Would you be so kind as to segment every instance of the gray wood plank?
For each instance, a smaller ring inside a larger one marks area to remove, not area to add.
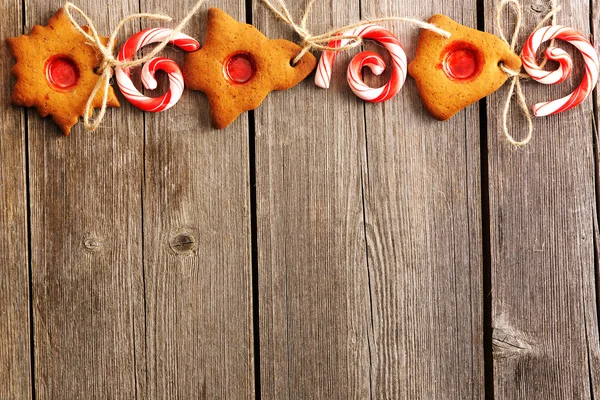
[[[273,92],[256,112],[256,168],[261,366],[261,392],[264,399],[337,399],[366,398],[370,397],[369,370],[370,311],[361,190],[362,139],[364,135],[364,122],[362,105],[345,85],[340,66],[348,62],[347,54],[339,56],[332,90],[327,91],[317,88],[310,77],[296,87],[284,92]],[[308,24],[314,32],[325,32],[329,27],[359,20],[358,1],[316,1]],[[271,39],[281,37],[295,41],[296,37],[259,2],[255,2],[253,18],[256,26]],[[299,18],[305,2],[287,2],[292,13]]]
[[[365,203],[373,333],[371,348],[371,378],[374,398],[435,399],[484,398],[481,184],[480,155],[479,107],[476,103],[444,123],[434,120],[422,107],[414,79],[409,76],[398,96],[383,104],[366,104],[366,118],[365,155],[361,166]],[[433,3],[362,0],[362,16],[400,15],[428,19],[432,14],[442,13],[467,26],[476,27],[476,2],[437,1]],[[390,28],[401,41],[410,60],[414,58],[419,30],[408,24],[391,24]],[[373,80],[373,86],[380,86],[385,80]],[[372,50],[383,52],[373,45]]]
[[[595,100],[594,109],[594,123],[592,131],[594,136],[593,142],[595,170],[595,190],[596,200],[595,204],[594,233],[595,267],[595,307],[590,307],[586,309],[587,315],[586,319],[593,320],[595,317],[598,324],[587,327],[588,337],[593,341],[600,344],[600,245],[600,231],[599,227],[600,215],[598,211],[598,206],[600,199],[600,170],[598,167],[600,164],[600,137],[598,133],[598,128],[600,121],[598,117],[599,92],[597,88],[594,91]],[[588,348],[588,356],[590,359],[590,380],[592,391],[596,397],[600,396],[600,347],[596,346],[592,346]],[[600,43],[600,3],[596,0],[590,2],[592,8],[591,13],[591,17],[592,43]]]
[[[494,388],[496,398],[543,398],[547,399],[590,398],[599,396],[597,376],[600,347],[594,283],[594,223],[597,219],[594,188],[594,164],[592,122],[593,117],[592,100],[588,100],[577,108],[561,114],[534,120],[534,138],[526,148],[517,151],[508,144],[501,132],[500,110],[506,97],[506,86],[488,98],[489,182],[493,320]],[[555,99],[567,94],[579,84],[582,74],[578,73],[565,83],[548,87],[534,82],[524,83],[529,106],[539,101]],[[589,34],[590,12],[587,2],[562,2],[559,23]],[[531,1],[523,3],[524,17],[523,33],[518,40],[522,44],[537,23],[548,10]],[[509,119],[511,132],[524,134],[524,119],[513,106]],[[485,1],[485,30],[492,31],[495,1]],[[575,60],[575,71],[582,71],[582,59],[578,55]]]
[[[10,70],[14,64],[6,45],[2,42],[3,49],[0,64],[0,73],[4,83],[1,90],[0,120],[2,124],[0,136],[0,239],[0,336],[0,398],[13,399],[25,399],[31,397],[30,333],[29,318],[29,291],[26,182],[24,113],[22,109],[10,105],[11,96],[14,80],[10,78]],[[0,7],[0,38],[14,37],[22,34],[22,2],[17,0],[3,3]]]
[[[254,398],[250,208],[248,117],[242,114],[230,127],[220,131],[213,129],[209,119],[207,98],[202,93],[187,90],[177,106],[163,113],[146,115],[144,210],[144,233],[148,366],[148,398],[209,398]],[[172,2],[153,1],[142,1],[142,10],[149,12],[160,10],[173,16],[176,21],[184,17],[196,1]],[[206,26],[206,5],[183,31],[203,42]],[[230,0],[214,4],[242,22],[245,18],[245,3],[241,0]],[[170,52],[174,59],[181,61],[183,55]]]
[[[319,89],[309,80],[288,92],[274,94],[257,113],[257,197],[262,395],[266,398],[447,398],[482,397],[483,376],[480,203],[478,115],[476,106],[446,124],[436,122],[422,110],[414,83],[410,79],[400,95],[386,104],[367,105],[366,112],[347,86],[345,74],[349,54],[341,54],[334,68],[332,88],[328,91]],[[358,2],[317,2],[309,25],[316,33],[360,19]],[[406,15],[427,18],[436,11],[432,7],[372,1],[363,3],[363,16]],[[272,36],[294,37],[260,6],[255,13],[259,26]],[[412,57],[418,33],[415,28],[396,25],[395,29]],[[303,2],[292,9],[299,16]],[[474,25],[474,13],[467,22]]]
[[[137,365],[144,365],[143,318],[141,186],[143,170],[143,118],[141,113],[127,106],[120,109],[110,109],[100,129],[93,133],[85,131],[81,123],[74,128],[69,137],[64,137],[51,120],[40,118],[34,110],[28,111],[30,158],[33,302],[35,346],[35,384],[37,398],[136,398],[144,377],[136,374]],[[100,33],[107,36],[121,18],[139,10],[136,3],[113,3],[111,7],[99,7],[96,1],[79,1],[78,5],[95,21]],[[64,3],[60,1],[29,1],[26,10],[27,33],[36,24],[44,25]],[[122,36],[132,35],[132,27],[127,27]]]

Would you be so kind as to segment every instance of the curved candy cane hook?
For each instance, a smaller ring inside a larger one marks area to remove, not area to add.
[[[533,33],[527,40],[522,52],[522,59],[524,68],[533,79],[543,84],[556,84],[565,80],[571,74],[573,62],[565,51],[559,48],[551,47],[546,50],[546,58],[559,62],[559,67],[553,71],[547,71],[541,68],[536,61],[536,53],[543,42],[554,39],[560,39],[568,42],[577,48],[582,55],[585,63],[585,74],[581,83],[575,91],[569,95],[557,100],[535,104],[532,108],[535,116],[547,116],[568,110],[578,105],[590,95],[598,80],[600,66],[597,53],[589,41],[579,32],[568,27],[556,25],[542,28]]]
[[[184,81],[182,73],[178,65],[173,61],[164,57],[155,57],[143,66],[141,77],[144,87],[148,89],[155,89],[157,85],[155,74],[157,70],[162,70],[168,74],[170,84],[168,92],[156,98],[151,98],[141,94],[132,82],[129,69],[116,67],[115,74],[118,85],[125,98],[135,106],[145,111],[158,112],[168,109],[176,104],[180,99],[184,89]],[[138,50],[148,44],[161,42],[168,38],[173,30],[162,28],[153,28],[139,32],[127,40],[120,49],[118,56],[118,60],[123,62],[132,59]],[[201,47],[195,39],[179,32],[170,43],[188,52],[195,51]]]
[[[380,55],[369,51],[362,52],[353,58],[348,67],[347,74],[348,82],[353,92],[360,98],[369,102],[380,102],[385,101],[395,96],[404,84],[407,73],[407,58],[399,40],[389,31],[377,25],[369,24],[342,33],[341,36],[357,36],[367,39],[371,39],[381,43],[390,53],[393,61],[391,79],[387,84],[379,88],[372,88],[366,85],[361,75],[362,68],[368,66],[374,74],[379,75],[385,70],[386,64]],[[325,51],[321,56],[315,77],[315,85],[324,88],[329,88],[333,64],[337,56],[337,51]],[[329,47],[343,47],[352,39],[341,39],[329,43]]]

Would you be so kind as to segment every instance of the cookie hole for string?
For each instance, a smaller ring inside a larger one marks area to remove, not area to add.
[[[47,59],[45,66],[46,80],[49,86],[56,91],[67,92],[73,90],[79,81],[80,75],[79,69],[74,61],[69,56],[63,55],[57,55]]]
[[[256,64],[254,58],[248,53],[243,52],[239,53],[234,53],[228,56],[223,64],[223,70],[225,78],[232,84],[241,85],[247,84],[252,80],[256,73]]]
[[[499,60],[497,64],[498,69],[507,74],[510,76],[512,76],[512,70],[506,66],[506,64],[505,60]]]

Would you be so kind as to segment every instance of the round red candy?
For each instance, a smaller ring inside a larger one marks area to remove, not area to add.
[[[450,53],[446,60],[446,66],[449,72],[454,78],[461,79],[468,79],[475,73],[477,64],[476,57],[473,53],[468,50],[460,50]]]
[[[79,79],[79,72],[77,66],[69,57],[60,56],[49,59],[46,65],[46,74],[48,82],[53,88],[60,90],[67,90],[73,88],[77,83]]]
[[[470,81],[476,78],[482,70],[484,61],[484,59],[481,53],[476,47],[469,43],[460,41],[452,43],[445,49],[442,65],[444,72],[450,79],[460,81]]]
[[[228,79],[231,81],[238,84],[242,84],[246,83],[251,80],[255,73],[255,67],[253,62],[250,56],[246,54],[237,54],[232,56],[227,60],[225,68]]]

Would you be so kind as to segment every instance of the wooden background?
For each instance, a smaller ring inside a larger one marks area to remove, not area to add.
[[[522,150],[511,148],[499,130],[507,86],[446,122],[437,122],[424,111],[411,77],[397,97],[383,104],[364,104],[349,91],[344,72],[351,53],[339,56],[331,90],[323,91],[309,79],[290,91],[272,93],[257,111],[242,115],[231,127],[219,132],[210,126],[206,96],[188,90],[175,108],[161,114],[144,114],[123,100],[121,109],[111,109],[98,132],[87,133],[80,123],[66,139],[50,120],[8,104],[14,81],[8,72],[14,63],[5,45],[1,46],[0,157],[0,399],[195,399],[495,399],[600,399],[598,172],[597,95],[565,114],[535,120],[534,140]],[[441,12],[468,26],[492,32],[496,0],[437,1],[355,0],[317,0],[308,25],[316,33],[368,17],[394,15],[423,18]],[[80,0],[76,3],[90,15],[105,36],[124,16],[138,12],[164,12],[180,20],[194,1],[102,1]],[[257,1],[223,0],[208,2],[184,31],[203,41],[207,6],[219,6],[241,21],[251,22],[270,38],[298,39]],[[29,33],[34,24],[45,25],[62,1],[6,0],[0,6],[0,36],[4,38]],[[562,0],[559,22],[576,28],[600,42],[600,2]],[[567,94],[579,83],[577,74],[565,84],[549,87],[527,82],[524,90],[530,104]],[[550,7],[545,0],[523,0],[524,23],[520,44]],[[419,30],[410,25],[389,24],[413,59]],[[513,106],[509,126],[516,135],[523,134],[524,120]],[[150,23],[128,23],[121,40]],[[288,1],[293,14],[299,17],[306,0]]]

